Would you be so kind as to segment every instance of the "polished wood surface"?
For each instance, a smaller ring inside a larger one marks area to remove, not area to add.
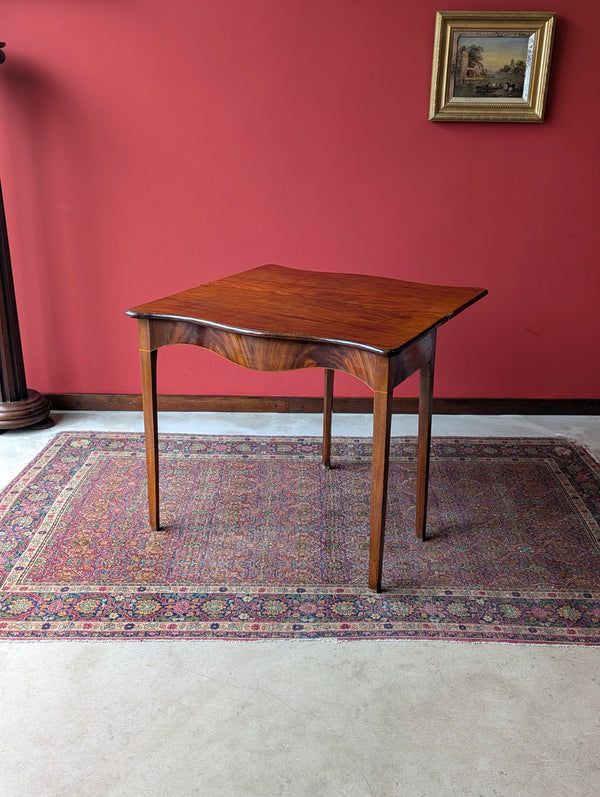
[[[137,318],[152,318],[188,321],[238,333],[309,342],[346,344],[355,348],[391,356],[417,338],[448,320],[485,295],[486,291],[478,288],[446,287],[407,282],[382,277],[298,270],[275,265],[266,265],[131,308],[127,313]]]
[[[417,370],[421,370],[416,533],[423,540],[425,536],[433,383],[437,328],[487,294],[486,289],[427,285],[372,276],[304,271],[275,265],[266,265],[134,307],[126,312],[138,321],[146,444],[150,525],[159,529],[159,478],[157,432],[156,351],[164,345],[189,344],[204,347],[244,367],[268,371],[278,371],[315,367],[325,368],[323,447],[323,466],[330,467],[333,372],[338,369],[354,375],[373,389],[373,451],[371,489],[369,588],[381,591],[393,388]]]

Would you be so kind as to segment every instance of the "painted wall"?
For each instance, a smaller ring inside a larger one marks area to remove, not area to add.
[[[440,332],[436,395],[451,397],[595,397],[600,396],[598,239],[600,110],[594,94],[600,10],[597,0],[556,0],[558,19],[546,122],[540,125],[431,123],[427,120],[436,4],[423,0],[126,0],[1,0],[0,38],[6,42],[7,61],[0,69],[0,162],[29,386],[45,392],[140,392],[135,322],[123,315],[126,307],[267,261],[305,268],[371,273],[418,281],[486,286],[490,296]],[[175,347],[160,353],[160,391],[171,393],[311,395],[321,391],[321,373],[252,374],[199,349]],[[366,388],[348,376],[340,379],[337,393],[364,396]],[[474,2],[468,8],[513,10],[517,2]],[[398,395],[415,395],[415,379],[397,389]],[[526,9],[548,10],[544,2],[527,2]]]

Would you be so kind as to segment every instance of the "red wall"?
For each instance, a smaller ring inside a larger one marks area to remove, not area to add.
[[[135,322],[123,315],[126,307],[267,261],[307,268],[370,273],[418,281],[486,286],[491,295],[440,332],[436,392],[439,396],[571,398],[600,396],[598,357],[599,104],[594,90],[600,9],[598,0],[556,0],[558,19],[546,122],[539,124],[432,123],[427,120],[436,5],[425,0],[49,0],[1,0],[0,38],[6,41],[7,62],[0,68],[0,162],[28,381],[37,390],[49,392],[140,392]],[[252,374],[199,349],[176,347],[161,353],[160,390],[169,393],[316,395],[322,388],[317,372]],[[365,387],[343,376],[337,392],[362,396]],[[470,9],[514,9],[518,2],[474,2]],[[527,2],[525,9],[548,10],[545,3]],[[398,394],[415,394],[413,379]]]

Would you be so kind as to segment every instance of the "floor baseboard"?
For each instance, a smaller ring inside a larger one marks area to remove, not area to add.
[[[433,412],[437,414],[474,415],[600,415],[600,399],[539,399],[475,398],[434,398]],[[323,408],[323,400],[319,397],[298,397],[159,395],[158,400],[159,411],[186,412],[257,412],[290,413],[321,413]],[[140,411],[142,407],[141,395],[137,394],[99,394],[57,393],[47,395],[53,410],[122,411]],[[334,412],[345,413],[368,413],[372,411],[372,398],[334,397]],[[393,399],[393,412],[397,414],[413,414],[418,412],[418,400],[414,398],[399,398]]]

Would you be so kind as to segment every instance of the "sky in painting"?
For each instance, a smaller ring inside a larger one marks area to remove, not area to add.
[[[527,61],[528,37],[500,37],[484,36],[470,37],[460,35],[458,41],[458,47],[469,47],[474,44],[484,47],[483,61],[485,68],[489,70],[495,70],[499,69],[506,64],[510,64],[511,59]]]

